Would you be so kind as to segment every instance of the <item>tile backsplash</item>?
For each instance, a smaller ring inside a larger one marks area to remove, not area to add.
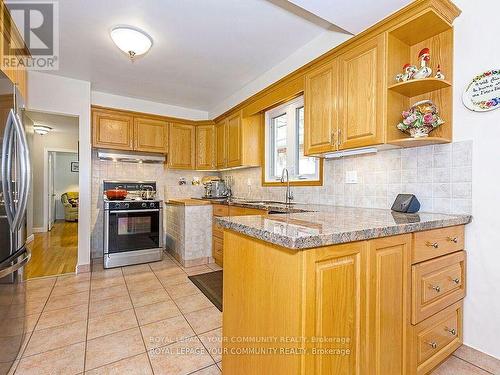
[[[92,228],[91,243],[92,258],[102,257],[103,242],[103,215],[102,211],[103,203],[103,180],[151,180],[157,182],[157,194],[160,199],[166,200],[174,198],[201,197],[204,192],[203,186],[190,184],[193,178],[199,178],[213,173],[190,171],[186,171],[166,169],[164,165],[160,164],[147,164],[116,162],[99,160],[95,152],[92,154],[92,209],[91,224]],[[179,185],[179,178],[185,178],[187,183],[184,185]]]
[[[324,185],[319,187],[292,187],[295,202],[378,208],[390,208],[398,193],[414,193],[422,204],[421,211],[447,213],[472,213],[472,140],[447,144],[405,149],[396,149],[381,151],[375,154],[368,154],[328,160],[324,161]],[[261,167],[223,172],[223,176],[231,174],[234,178],[233,195],[240,198],[283,200],[285,192],[283,187],[261,187]],[[358,183],[352,184],[346,182],[345,176],[348,171],[357,171]]]

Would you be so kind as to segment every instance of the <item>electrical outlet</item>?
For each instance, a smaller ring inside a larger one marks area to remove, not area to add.
[[[346,183],[349,184],[356,184],[358,183],[358,179],[357,172],[356,170],[352,171],[346,171],[345,180]]]

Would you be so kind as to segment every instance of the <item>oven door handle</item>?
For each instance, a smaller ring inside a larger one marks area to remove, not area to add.
[[[109,213],[114,214],[123,213],[140,212],[158,212],[161,210],[159,209],[137,209],[139,210],[134,209],[130,210],[129,209],[125,210],[115,210],[109,211]]]

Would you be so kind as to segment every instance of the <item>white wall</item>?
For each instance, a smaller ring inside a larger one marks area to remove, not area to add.
[[[60,220],[64,219],[64,207],[61,201],[61,194],[68,192],[79,192],[79,173],[75,172],[71,172],[71,163],[78,161],[78,153],[55,152],[55,159],[54,190],[56,195],[55,199],[56,209],[56,219]]]
[[[114,108],[167,116],[195,120],[204,120],[208,119],[208,112],[199,110],[176,106],[139,99],[122,96],[95,91],[92,91],[91,96],[91,101],[93,105],[97,105]]]
[[[209,112],[209,118],[211,119],[223,113],[244,100],[260,91],[290,73],[332,49],[348,39],[353,35],[328,30],[321,34],[305,45],[300,48],[284,60],[262,75],[248,84],[213,108]]]
[[[500,238],[498,211],[500,203],[498,164],[500,160],[500,110],[484,113],[476,113],[468,110],[461,104],[461,95],[467,83],[476,75],[486,70],[500,67],[500,52],[498,36],[498,0],[455,0],[455,4],[461,9],[462,13],[455,22],[454,74],[454,140],[473,139],[473,203],[473,222],[466,228],[466,247],[468,251],[468,279],[467,296],[465,304],[465,315],[464,340],[466,344],[496,357],[500,359],[500,252],[498,248],[498,242]]]
[[[90,104],[91,100],[90,83],[83,81],[36,72],[29,72],[28,79],[28,98],[26,106],[29,110],[74,116],[79,116],[79,147],[80,163],[79,184],[80,189],[79,194],[78,251],[78,258],[77,269],[82,270],[89,269],[90,259],[90,242],[91,194],[91,137]]]
[[[31,150],[31,155],[33,174],[33,178],[32,182],[33,188],[33,227],[39,231],[43,230],[47,230],[47,215],[48,209],[45,194],[44,185],[48,183],[44,171],[46,167],[47,160],[47,150],[77,150],[78,146],[78,138],[71,132],[50,132],[43,136],[35,133],[33,136],[33,144]]]

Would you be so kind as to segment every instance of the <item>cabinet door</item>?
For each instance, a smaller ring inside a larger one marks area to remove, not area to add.
[[[189,124],[171,123],[169,131],[169,146],[168,165],[170,168],[181,169],[194,169],[195,163],[195,127]]]
[[[216,168],[218,169],[225,168],[226,166],[226,120],[220,122],[215,125],[216,150]]]
[[[362,366],[362,362],[365,352],[364,348],[366,301],[364,294],[366,289],[365,275],[366,259],[366,242],[357,242],[343,245],[332,246],[311,250],[306,253],[306,324],[306,338],[328,338],[329,340],[321,343],[309,341],[306,345],[308,352],[306,356],[306,374],[346,374],[357,375],[366,374]],[[324,354],[314,354],[313,349],[324,350]]]
[[[125,150],[133,150],[133,117],[129,115],[120,112],[104,110],[93,110],[93,146],[95,147]]]
[[[207,169],[214,169],[215,159],[215,136],[214,125],[200,125],[196,127],[196,169],[200,170]]]
[[[312,71],[305,76],[304,105],[305,118],[304,129],[305,155],[317,154],[334,151],[335,147],[336,122],[334,117],[336,105],[337,76],[336,71],[337,64],[336,61],[320,67]]]
[[[369,312],[368,347],[370,352],[369,359],[366,364],[371,369],[369,373],[376,374],[405,374],[408,365],[407,350],[411,298],[410,289],[410,263],[411,235],[405,235],[382,238],[370,241],[369,256],[370,271],[366,274],[370,275],[367,300],[369,301]],[[386,347],[389,342],[390,346]]]
[[[166,153],[168,149],[168,124],[164,121],[146,118],[134,118],[134,149],[138,151],[151,152]]]
[[[227,167],[233,167],[239,166],[242,164],[241,161],[241,117],[239,113],[228,118],[227,123],[227,140],[226,144],[227,150]],[[255,151],[258,152],[258,150]]]
[[[353,48],[339,57],[339,113],[340,149],[347,149],[373,145],[383,143],[384,83],[385,82],[384,63],[384,39],[382,35]]]

